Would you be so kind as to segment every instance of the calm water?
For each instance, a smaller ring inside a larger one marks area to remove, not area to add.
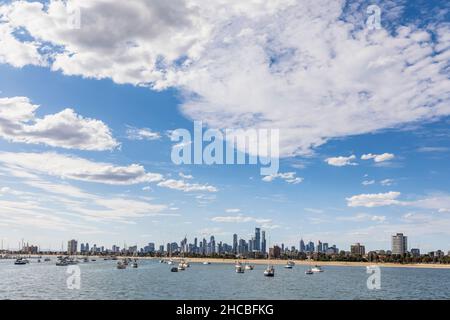
[[[233,264],[213,264],[209,265],[193,264],[186,271],[175,273],[170,272],[170,265],[161,264],[156,260],[140,261],[138,269],[116,270],[116,261],[99,261],[79,264],[81,271],[81,290],[67,290],[66,280],[70,275],[66,273],[67,267],[56,267],[54,258],[51,262],[38,263],[34,261],[27,265],[14,265],[14,260],[0,260],[0,299],[7,299],[450,299],[450,269],[381,268],[381,290],[368,290],[366,284],[368,277],[365,267],[325,267],[325,272],[308,276],[304,274],[306,266],[296,266],[292,269],[285,269],[281,266],[276,266],[276,274],[274,278],[263,277],[264,265],[257,265],[253,271],[247,271],[243,274],[235,274]]]

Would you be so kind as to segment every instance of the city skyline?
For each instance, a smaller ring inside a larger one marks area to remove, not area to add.
[[[263,1],[200,4],[195,0],[159,3],[137,0],[125,6],[129,16],[124,17],[124,4],[112,1],[6,1],[0,5],[0,212],[0,240],[12,247],[24,240],[56,249],[69,239],[82,239],[90,243],[145,245],[150,240],[162,243],[192,235],[230,242],[235,233],[248,241],[253,234],[252,226],[256,225],[266,232],[267,242],[298,246],[299,234],[307,242],[328,239],[342,249],[360,241],[367,250],[391,247],[391,235],[401,232],[410,236],[408,246],[426,251],[450,247],[450,104],[448,3],[433,1],[419,4],[414,1],[378,1],[382,25],[371,29],[367,9],[369,2],[363,0],[351,6],[337,0],[323,6],[320,1],[278,1],[269,6]],[[201,121],[205,129],[273,130],[279,133],[279,171],[262,176],[260,164],[175,164],[171,156],[176,147],[192,146],[192,156],[209,146],[209,137],[188,143],[173,140],[177,129],[186,130],[195,138],[195,124]],[[80,25],[65,23],[73,19],[67,4],[80,4]],[[117,26],[124,26],[112,34],[105,32]]]

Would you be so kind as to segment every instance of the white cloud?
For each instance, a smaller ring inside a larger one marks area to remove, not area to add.
[[[346,198],[348,207],[374,207],[392,205],[397,205],[402,203],[396,199],[400,196],[400,192],[395,192],[391,191],[386,193],[370,194],[361,194]]]
[[[142,165],[134,164],[127,166],[117,166],[109,163],[95,162],[74,156],[64,155],[56,153],[22,153],[0,152],[0,161],[3,165],[13,169],[54,176],[65,179],[69,179],[94,182],[116,185],[128,185],[146,182],[154,182],[161,181],[163,178],[162,174],[146,172]]]
[[[360,213],[353,216],[348,216],[338,217],[337,220],[344,221],[359,222],[370,221],[382,223],[386,221],[386,216],[372,215],[364,213]]]
[[[193,179],[193,176],[192,175],[188,175],[184,174],[181,172],[180,171],[179,175],[181,178],[186,179]]]
[[[224,210],[228,213],[237,213],[241,211],[240,209],[236,208],[232,208]]]
[[[218,216],[211,218],[211,221],[223,223],[245,223],[252,222],[257,224],[266,229],[275,229],[280,227],[280,226],[273,223],[272,219],[261,218],[257,218],[248,216],[246,216],[239,214],[240,215],[230,216]]]
[[[168,179],[158,183],[158,186],[182,191],[187,192],[216,192],[219,190],[215,187],[207,184],[204,184],[188,183],[182,180]]]
[[[366,180],[362,182],[362,186],[363,185],[365,186],[372,185],[375,183],[375,180]]]
[[[288,183],[293,184],[297,184],[302,183],[304,179],[301,177],[296,177],[296,172],[288,172],[284,173],[278,173],[265,176],[261,180],[267,182],[271,182],[277,179],[281,179]]]
[[[22,1],[2,6],[2,41],[7,47],[0,46],[0,61],[21,65],[48,63],[53,70],[60,70],[65,74],[96,78],[110,78],[117,83],[128,83],[160,89],[174,87],[183,91],[185,99],[181,110],[190,118],[204,121],[209,127],[246,129],[255,127],[278,128],[282,131],[280,152],[282,156],[307,154],[330,139],[368,133],[388,128],[396,128],[408,123],[432,120],[450,114],[449,101],[449,26],[438,19],[423,29],[417,26],[399,27],[391,33],[384,29],[373,31],[360,27],[365,18],[365,7],[349,12],[345,2],[338,0],[321,0],[237,1],[233,2],[188,0],[122,2],[103,0],[53,0],[47,5]],[[67,28],[66,4],[81,6],[81,28],[75,31]],[[383,26],[389,22],[399,23],[402,10],[399,6],[385,12]],[[25,44],[12,36],[12,30],[25,29],[34,40]],[[40,55],[36,49],[49,42],[60,49]]]
[[[363,160],[367,160],[372,159],[377,163],[387,161],[394,159],[395,155],[390,153],[376,154],[372,154],[368,153],[370,154],[365,154],[361,156],[362,161]]]
[[[120,145],[112,136],[111,130],[102,121],[86,118],[76,114],[73,109],[65,109],[58,113],[44,116],[43,118],[37,118],[34,113],[39,106],[32,104],[28,98],[24,97],[15,97],[11,98],[0,98],[0,137],[12,142],[18,142],[30,144],[43,144],[55,147],[59,147],[71,149],[92,150],[112,150]]]
[[[394,182],[394,180],[392,179],[385,179],[381,181],[380,180],[380,184],[383,186],[391,186]]]
[[[151,129],[147,128],[141,128],[129,127],[127,130],[127,138],[131,140],[157,140],[161,138],[161,135],[157,132],[153,132]]]
[[[353,166],[358,164],[354,162],[351,161],[356,159],[355,155],[352,155],[347,157],[343,156],[336,157],[332,157],[325,159],[325,162],[330,165],[335,166],[341,167],[344,166],[352,165]]]

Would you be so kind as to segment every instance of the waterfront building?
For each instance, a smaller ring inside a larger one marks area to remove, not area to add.
[[[68,243],[67,250],[67,254],[72,255],[77,253],[77,241],[73,239],[71,240],[69,240]]]
[[[392,254],[402,255],[406,253],[407,249],[407,237],[402,234],[404,233],[397,233],[396,235],[392,235],[391,244]]]
[[[411,255],[414,257],[420,257],[420,249],[416,248],[412,248],[411,251]]]
[[[327,243],[323,243],[323,246],[322,251],[326,253],[329,247],[329,244]]]
[[[357,244],[351,245],[350,250],[351,254],[354,255],[365,255],[365,246],[360,244],[361,243],[355,243]]]
[[[238,236],[237,234],[233,234],[233,253],[237,254],[238,252]]]
[[[269,254],[270,258],[275,259],[276,259],[280,258],[281,254],[281,248],[277,245],[276,244],[273,248],[269,248]]]
[[[319,239],[317,246],[317,252],[320,253],[323,251],[322,243]]]

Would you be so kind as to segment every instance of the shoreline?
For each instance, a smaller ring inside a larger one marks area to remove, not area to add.
[[[316,261],[298,260],[292,259],[296,265],[307,266],[313,265],[328,266],[336,266],[359,267],[375,266],[382,267],[412,268],[446,269],[450,269],[450,264],[411,264],[389,263],[356,262],[332,261]],[[205,258],[185,258],[183,259],[189,262],[196,263],[210,262],[212,264],[216,263],[227,264],[233,264],[239,259]],[[268,260],[256,259],[240,259],[241,263],[245,263],[259,265],[264,265],[268,264],[277,265],[285,265],[288,260],[280,260],[272,259]],[[147,257],[143,257],[149,259],[161,259],[163,258]],[[171,258],[174,260],[179,260],[183,258]]]

